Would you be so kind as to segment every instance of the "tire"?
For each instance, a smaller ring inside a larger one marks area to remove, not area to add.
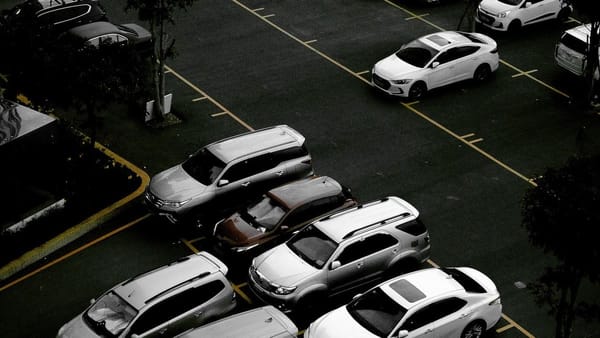
[[[487,80],[488,80],[491,75],[491,69],[489,65],[487,64],[480,64],[476,69],[474,73],[473,80],[477,82],[483,82]]]
[[[426,94],[427,90],[426,84],[421,81],[419,81],[414,84],[413,84],[409,90],[408,97],[411,99],[417,99],[421,98]]]
[[[509,33],[514,33],[520,30],[522,25],[520,21],[518,20],[514,20],[509,24],[507,29]]]
[[[485,323],[481,321],[474,321],[467,325],[463,331],[461,335],[461,338],[482,338],[486,330]]]

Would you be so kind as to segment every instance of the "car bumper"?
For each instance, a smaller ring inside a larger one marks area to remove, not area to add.
[[[373,73],[370,84],[374,87],[385,92],[390,95],[398,96],[403,97],[407,97],[408,93],[411,83],[404,85],[400,85],[392,83],[391,81],[375,73]]]
[[[505,18],[500,18],[490,13],[482,12],[481,10],[477,10],[475,17],[476,22],[491,29],[499,31],[506,31],[508,27],[509,20]]]
[[[249,282],[248,284],[252,293],[263,302],[274,306],[281,311],[285,313],[289,313],[293,309],[297,302],[294,293],[287,295],[277,295],[267,290],[260,286],[254,278],[250,272],[249,275]]]
[[[144,198],[143,200],[145,205],[149,212],[165,218],[173,224],[178,224],[181,220],[180,216],[173,212],[167,211],[162,209],[158,206],[156,204],[150,193],[146,191],[144,194]]]

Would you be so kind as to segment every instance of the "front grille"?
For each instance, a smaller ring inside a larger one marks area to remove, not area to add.
[[[151,192],[147,191],[145,193],[145,197],[148,202],[154,206],[158,208],[160,208],[163,206],[165,202],[161,199],[152,194]]]
[[[372,80],[375,85],[384,89],[389,89],[391,85],[390,85],[389,81],[386,80],[377,75],[378,74],[373,73],[372,76]]]
[[[269,281],[264,278],[260,273],[256,271],[256,268],[252,267],[250,269],[250,276],[255,283],[259,285],[265,290],[272,292],[274,291],[273,287],[269,282]]]
[[[493,15],[490,13],[489,13],[482,9],[479,9],[477,13],[479,18],[483,23],[490,24],[494,23],[495,19]]]

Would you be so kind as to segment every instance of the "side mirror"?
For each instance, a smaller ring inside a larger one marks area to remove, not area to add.
[[[408,331],[406,330],[400,330],[398,333],[397,337],[400,338],[407,337],[408,335]]]
[[[529,8],[531,5],[531,1],[530,3],[529,1],[525,3],[525,8]]]
[[[138,338],[141,337],[137,334],[133,334],[132,333],[131,338]]]
[[[285,225],[281,225],[280,229],[282,230],[280,231],[287,231],[289,230],[289,226]]]
[[[220,181],[219,179],[217,186],[219,187],[224,186],[230,183],[229,182],[229,181],[225,179],[221,179]]]
[[[333,261],[330,266],[330,270],[334,270],[340,267],[341,266],[341,262],[337,260],[335,261]]]
[[[440,63],[438,61],[435,61],[431,64],[431,68],[434,69],[438,67]]]
[[[353,300],[362,296],[362,293],[360,293],[356,294],[356,295],[352,297]]]
[[[93,298],[91,299],[90,300],[90,304],[92,305],[97,301],[95,300],[97,299]]]

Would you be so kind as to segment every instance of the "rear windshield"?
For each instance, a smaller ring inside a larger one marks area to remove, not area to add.
[[[442,268],[442,270],[449,275],[460,284],[464,288],[466,292],[475,293],[485,293],[486,291],[481,285],[464,273],[457,269],[453,268]]]
[[[569,34],[564,34],[560,41],[563,45],[573,50],[582,54],[586,53],[587,46],[587,42],[579,39]]]

